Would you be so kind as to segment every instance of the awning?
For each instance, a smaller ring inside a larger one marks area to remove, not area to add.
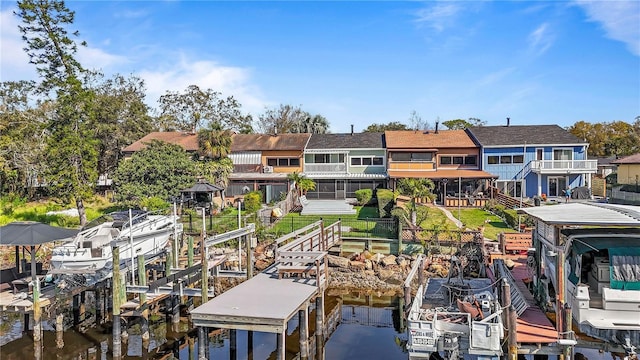
[[[74,237],[78,232],[78,230],[69,229],[51,226],[43,223],[26,221],[28,222],[13,222],[0,227],[0,245],[11,246],[34,246],[53,241]]]
[[[233,173],[229,176],[229,180],[287,180],[287,173]]]
[[[440,179],[453,179],[457,178],[470,179],[489,179],[498,178],[498,176],[481,170],[468,170],[446,169],[447,170],[425,171],[390,170],[388,172],[390,178],[417,178]]]

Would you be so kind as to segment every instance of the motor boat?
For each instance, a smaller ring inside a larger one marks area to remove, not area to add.
[[[135,210],[109,213],[92,221],[82,228],[78,234],[70,241],[54,248],[52,252],[51,269],[51,274],[89,274],[112,268],[112,247],[119,247],[121,259],[131,259],[140,255],[147,257],[164,252],[169,239],[182,232],[182,224],[178,223],[177,216]]]

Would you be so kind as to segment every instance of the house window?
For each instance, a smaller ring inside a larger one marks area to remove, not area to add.
[[[290,167],[299,166],[300,164],[300,159],[298,158],[268,158],[267,161],[267,165],[269,166]]]
[[[411,161],[411,153],[398,152],[396,153],[392,153],[391,156],[392,161],[405,162]]]
[[[443,165],[476,165],[477,161],[477,156],[440,156],[440,164]]]
[[[502,181],[498,180],[496,183],[496,187],[504,194],[513,197],[520,197],[523,186],[523,180],[516,180]]]
[[[344,161],[344,154],[315,154],[314,157],[314,162],[312,163],[343,163]]]
[[[468,165],[477,165],[477,156],[466,156],[464,160],[465,164]]]
[[[505,156],[500,156],[500,163],[503,164],[508,164],[512,163],[512,157],[509,155]]]
[[[382,166],[383,164],[383,158],[381,157],[376,157],[372,156],[370,157],[351,157],[351,165],[356,166]]]
[[[524,156],[522,155],[514,155],[512,158],[512,163],[516,164],[520,164],[524,163]]]
[[[499,156],[488,156],[487,163],[490,164],[499,164],[499,160],[500,160]]]
[[[411,153],[411,161],[432,161],[433,157],[433,153],[421,152],[419,153]]]

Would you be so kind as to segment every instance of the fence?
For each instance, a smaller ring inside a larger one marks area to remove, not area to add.
[[[635,205],[640,205],[640,193],[636,192],[624,191],[620,187],[612,189],[609,198],[610,203],[620,204]]]

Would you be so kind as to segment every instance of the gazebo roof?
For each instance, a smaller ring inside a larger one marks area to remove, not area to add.
[[[199,192],[204,193],[214,193],[218,191],[222,191],[225,189],[224,188],[214,185],[211,184],[207,182],[197,182],[196,184],[189,188],[185,189],[180,192],[185,193],[195,193]]]

